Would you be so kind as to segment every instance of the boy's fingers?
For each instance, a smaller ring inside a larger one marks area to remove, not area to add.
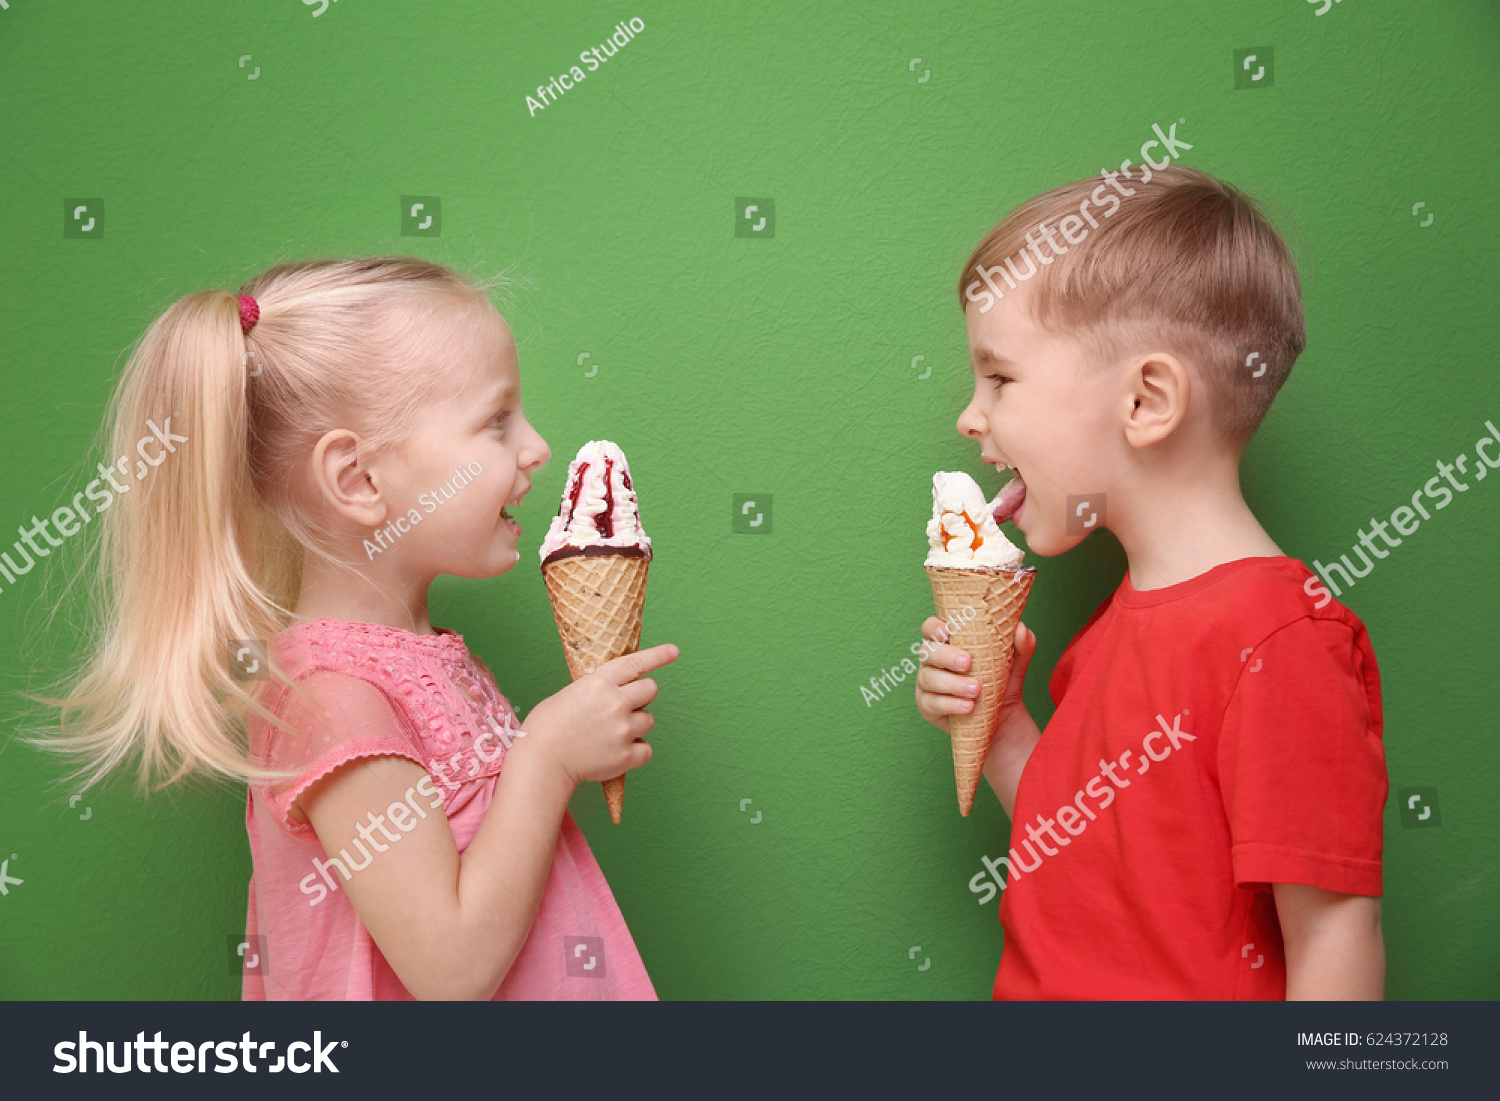
[[[941,619],[933,615],[923,622],[921,632],[924,638],[931,642],[946,643],[949,637],[947,624]]]
[[[929,645],[923,665],[946,669],[956,673],[967,673],[972,665],[971,660],[966,651],[954,646],[933,644]]]
[[[973,701],[969,699],[918,691],[918,708],[926,717],[960,715],[969,713],[974,707]]]
[[[676,660],[681,652],[674,644],[662,644],[649,649],[625,655],[600,665],[597,671],[615,685],[622,686],[653,670]]]
[[[923,666],[918,672],[916,682],[917,689],[936,696],[955,697],[973,699],[977,697],[980,685],[978,679],[958,675]]]

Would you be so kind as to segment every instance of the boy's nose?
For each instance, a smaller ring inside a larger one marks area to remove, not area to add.
[[[984,420],[971,403],[960,415],[957,421],[957,432],[965,438],[976,439],[982,436],[985,430]]]

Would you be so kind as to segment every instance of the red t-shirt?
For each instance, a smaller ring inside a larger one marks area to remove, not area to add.
[[[1381,895],[1382,813],[1387,794],[1378,667],[1363,622],[1330,595],[1299,560],[1257,556],[1225,563],[1182,583],[1142,593],[1126,578],[1070,642],[1049,683],[1056,710],[1020,777],[1000,917],[1006,940],[993,991],[995,999],[1283,999],[1286,991],[1285,957],[1271,883],[1299,883],[1352,895]]]

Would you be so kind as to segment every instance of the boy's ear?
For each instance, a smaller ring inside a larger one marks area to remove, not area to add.
[[[1125,427],[1127,441],[1135,448],[1146,447],[1170,436],[1185,419],[1189,404],[1191,385],[1188,371],[1178,358],[1168,353],[1152,353],[1138,358],[1133,365],[1128,382],[1131,405]]]
[[[358,450],[361,441],[357,435],[347,429],[335,429],[325,434],[315,445],[312,461],[312,473],[316,487],[324,502],[349,519],[366,526],[378,526],[385,521],[387,509],[383,494],[373,474],[359,459]]]

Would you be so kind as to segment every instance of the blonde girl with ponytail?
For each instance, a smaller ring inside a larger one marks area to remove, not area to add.
[[[516,342],[482,286],[441,265],[404,256],[278,264],[238,290],[192,292],[157,317],[133,351],[111,403],[113,454],[127,454],[147,422],[170,426],[171,452],[100,511],[95,624],[81,671],[56,699],[61,725],[42,744],[73,756],[87,785],[133,763],[142,786],[166,786],[201,772],[247,784],[246,827],[253,860],[245,932],[269,953],[266,973],[245,975],[245,999],[648,999],[656,996],[616,902],[566,804],[577,784],[609,779],[650,760],[652,671],[678,657],[671,644],[619,658],[544,700],[520,723],[489,671],[455,632],[429,623],[427,589],[437,574],[492,578],[515,566],[520,528],[510,516],[551,452],[523,415]]]

